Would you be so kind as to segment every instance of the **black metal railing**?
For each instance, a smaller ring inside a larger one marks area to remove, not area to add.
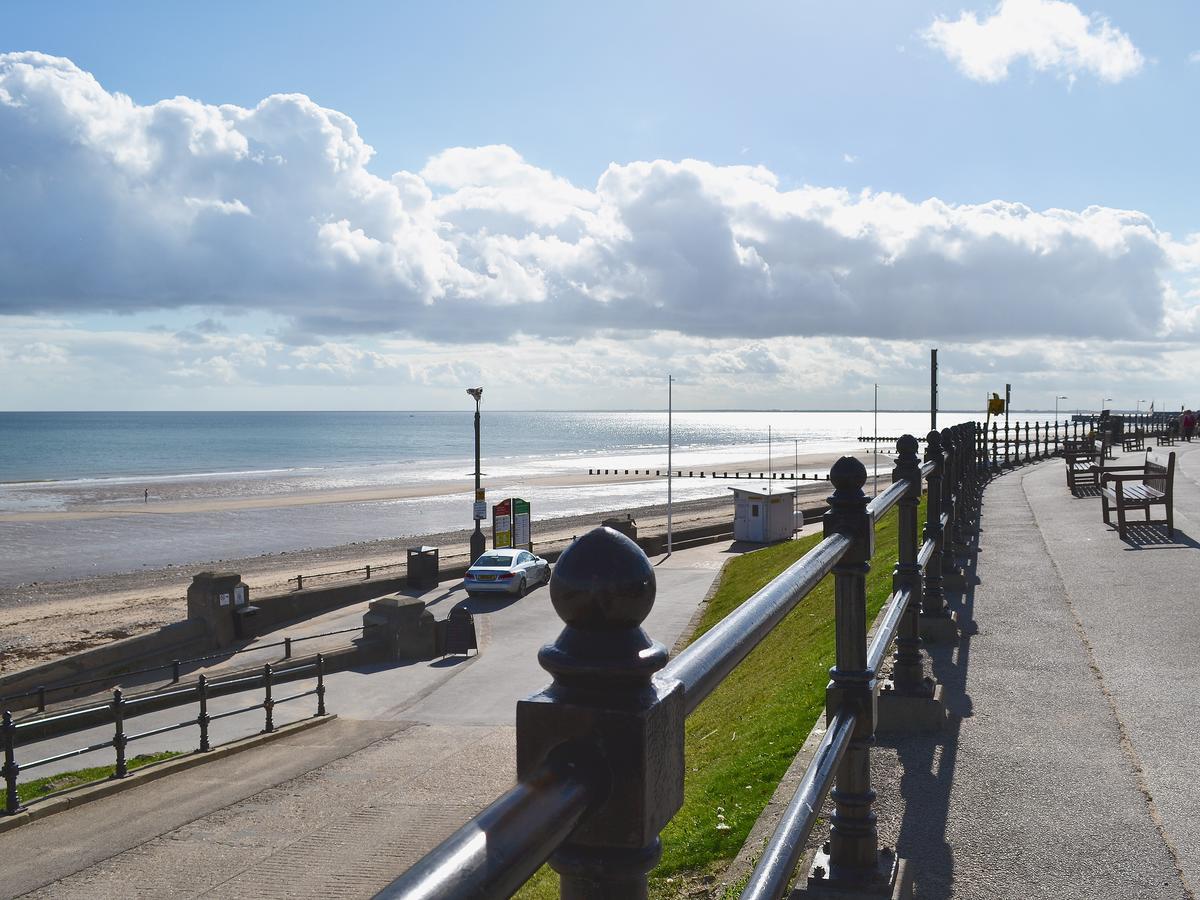
[[[296,583],[295,591],[303,590],[305,582],[320,579],[350,576],[355,575],[361,575],[363,580],[370,580],[373,574],[377,575],[382,571],[405,567],[407,562],[372,565],[368,564],[347,570],[317,573],[301,574],[286,580],[288,584]]]
[[[274,711],[276,706],[311,696],[317,700],[315,716],[326,716],[324,654],[318,654],[315,662],[278,671],[268,662],[257,675],[215,679],[200,674],[195,685],[127,699],[121,688],[114,688],[109,702],[40,718],[15,721],[11,711],[4,711],[0,720],[0,738],[4,761],[0,770],[5,786],[4,815],[13,815],[23,810],[18,795],[19,776],[22,772],[111,747],[115,756],[115,778],[124,778],[128,774],[126,748],[129,743],[186,728],[199,728],[198,753],[211,751],[209,729],[211,722],[260,709],[264,712],[264,733],[275,732]],[[22,763],[18,762],[16,750],[50,736],[62,736],[94,728],[106,721],[114,727],[113,736],[102,741],[60,752]],[[127,719],[164,708],[164,700],[169,702],[168,708],[197,703],[196,717],[134,733],[126,732]],[[208,701],[215,697],[257,689],[263,689],[262,702],[214,714],[208,713]],[[315,688],[282,697],[274,697],[274,686],[308,677],[316,677]]]
[[[172,660],[171,662],[121,673],[48,686],[43,685],[21,692],[0,696],[0,705],[32,697],[36,698],[35,712],[42,713],[46,712],[48,695],[58,693],[73,695],[82,688],[103,684],[121,686],[120,682],[145,675],[170,671],[170,683],[180,683],[184,667],[220,660],[232,659],[240,654],[282,648],[282,660],[292,659],[294,645],[317,639],[364,631],[364,625],[350,627],[295,637],[286,636],[278,641],[248,645],[240,648],[193,657]]]
[[[928,434],[924,464],[912,435],[899,439],[892,486],[871,501],[863,491],[868,472],[859,460],[844,456],[830,471],[833,490],[820,543],[669,662],[665,648],[649,639],[639,626],[654,604],[654,569],[636,545],[611,530],[597,529],[577,540],[560,558],[551,583],[551,599],[566,628],[538,657],[554,683],[517,707],[517,785],[378,895],[397,899],[506,897],[547,860],[559,872],[563,897],[646,897],[647,875],[660,856],[659,832],[682,805],[684,720],[761,641],[831,572],[834,578],[836,659],[827,693],[827,732],[744,896],[778,899],[790,881],[825,797],[837,783],[828,858],[808,874],[834,886],[887,876],[889,856],[880,853],[874,825],[868,756],[875,729],[876,673],[890,644],[897,646],[888,696],[916,697],[938,704],[921,645],[922,619],[954,618],[945,604],[944,581],[960,574],[955,555],[971,530],[986,470],[981,466],[975,422]],[[868,643],[866,576],[874,553],[875,521],[899,506],[899,544],[891,594]],[[929,497],[923,535],[918,539],[918,512],[924,481]],[[527,830],[500,827],[516,817],[526,822]]]

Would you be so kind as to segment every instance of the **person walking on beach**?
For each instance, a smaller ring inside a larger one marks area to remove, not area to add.
[[[144,494],[144,503],[148,503],[148,489],[145,489]]]

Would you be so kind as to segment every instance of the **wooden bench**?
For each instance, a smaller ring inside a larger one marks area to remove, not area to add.
[[[1107,456],[1107,444],[1102,440],[1089,441],[1068,441],[1064,443],[1064,457],[1066,465],[1067,484],[1070,491],[1075,495],[1080,487],[1098,487]]]
[[[1123,452],[1128,452],[1141,451],[1145,450],[1145,435],[1141,432],[1125,434],[1122,438],[1122,448]]]
[[[1164,432],[1156,437],[1159,446],[1175,446],[1176,442],[1176,435],[1171,432]]]
[[[1175,452],[1170,452],[1165,456],[1150,451],[1143,466],[1113,467],[1103,472],[1101,486],[1103,517],[1104,523],[1111,526],[1110,511],[1115,508],[1117,517],[1117,529],[1122,540],[1126,537],[1127,530],[1126,513],[1131,510],[1144,509],[1147,524],[1151,523],[1150,506],[1160,505],[1165,508],[1165,519],[1153,521],[1167,526],[1168,538],[1173,538],[1173,478],[1175,463]]]

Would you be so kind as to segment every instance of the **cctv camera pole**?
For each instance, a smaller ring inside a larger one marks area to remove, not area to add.
[[[481,468],[480,464],[481,454],[480,427],[481,423],[480,412],[480,404],[482,392],[482,387],[473,389],[468,389],[468,393],[474,398],[476,406],[474,417],[474,444],[475,466],[474,472],[475,486],[475,496],[477,503],[480,496],[481,484]],[[470,554],[472,563],[484,553],[486,546],[486,541],[481,529],[480,520],[477,516],[474,521],[474,531],[470,538]]]

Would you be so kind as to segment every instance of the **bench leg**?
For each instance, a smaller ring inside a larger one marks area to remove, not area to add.
[[[1101,492],[1102,508],[1102,515],[1104,524],[1111,526],[1110,513],[1110,508],[1107,495]]]
[[[1168,504],[1166,507],[1166,519],[1168,535],[1168,538],[1173,540],[1173,535],[1174,531],[1173,524],[1173,511],[1172,506]]]
[[[1118,523],[1118,532],[1121,539],[1126,538],[1126,529],[1127,531],[1125,510],[1124,506],[1118,501],[1116,508]]]

